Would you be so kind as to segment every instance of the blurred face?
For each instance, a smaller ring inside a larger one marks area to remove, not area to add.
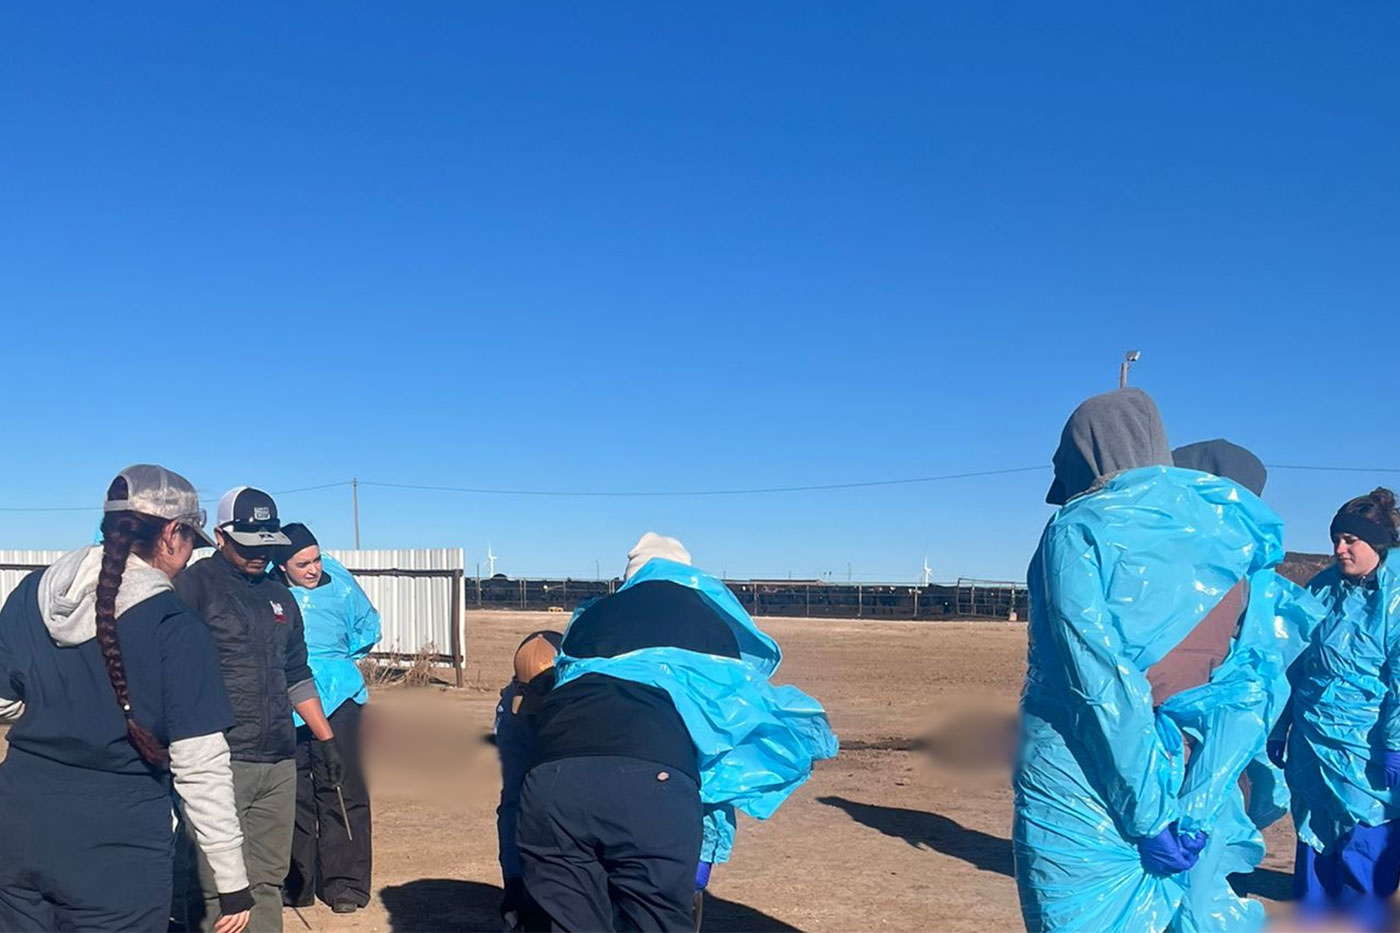
[[[216,540],[224,557],[240,571],[250,577],[256,577],[264,573],[270,563],[272,547],[248,547],[240,545],[230,537],[226,536],[222,530],[216,530]]]
[[[189,529],[176,521],[170,521],[166,525],[157,541],[150,561],[151,565],[173,580],[187,564],[195,547],[195,536]]]
[[[1367,576],[1377,568],[1380,562],[1379,554],[1365,541],[1349,533],[1343,533],[1334,540],[1334,554],[1338,567],[1345,576],[1358,578]]]
[[[282,566],[291,585],[314,589],[319,583],[322,575],[322,560],[318,545],[311,545],[295,554]]]

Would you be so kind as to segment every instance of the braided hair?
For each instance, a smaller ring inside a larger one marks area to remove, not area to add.
[[[143,760],[160,769],[170,765],[168,750],[149,729],[137,721],[133,714],[117,628],[116,600],[129,555],[134,553],[146,560],[151,556],[167,521],[130,510],[106,513],[101,524],[103,554],[96,591],[96,636],[111,685],[124,715],[128,739]],[[119,476],[112,484],[106,496],[110,501],[127,498],[127,482]]]

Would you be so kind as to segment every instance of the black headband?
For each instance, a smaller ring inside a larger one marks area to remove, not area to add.
[[[1331,523],[1330,536],[1334,542],[1343,534],[1350,534],[1364,541],[1374,549],[1380,551],[1396,545],[1396,536],[1393,530],[1360,514],[1339,511]]]

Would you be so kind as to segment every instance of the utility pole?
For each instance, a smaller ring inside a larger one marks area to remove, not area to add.
[[[358,502],[358,483],[357,478],[352,478],[351,484],[352,488],[352,496],[355,546],[356,551],[360,549],[360,532]]]

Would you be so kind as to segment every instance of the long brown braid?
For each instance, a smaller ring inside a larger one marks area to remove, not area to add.
[[[149,558],[167,521],[131,511],[106,512],[101,525],[103,554],[96,592],[96,634],[110,682],[124,714],[129,741],[145,761],[159,768],[167,768],[170,764],[168,750],[151,731],[136,720],[133,713],[117,629],[116,600],[129,555],[134,552],[144,558]],[[119,477],[108,491],[107,499],[126,499],[126,482]]]

